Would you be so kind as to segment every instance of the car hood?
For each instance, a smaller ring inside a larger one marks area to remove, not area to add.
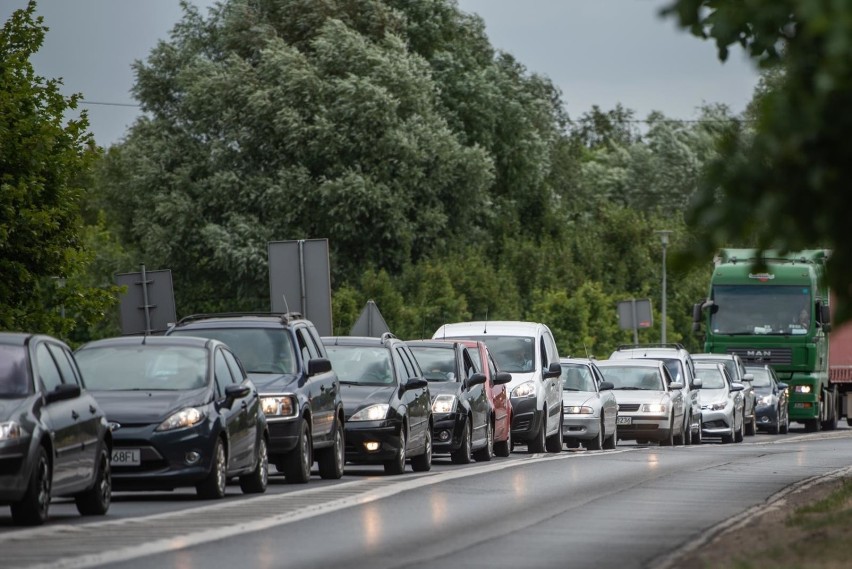
[[[534,380],[536,376],[536,372],[523,373],[519,372],[510,373],[512,380],[507,385],[509,392],[513,390],[519,385],[525,382],[529,381]]]
[[[396,386],[359,385],[341,384],[341,395],[344,407],[344,412],[347,417],[359,409],[371,404],[385,403],[389,403],[397,389]]]
[[[617,404],[644,403],[649,403],[653,404],[660,403],[666,403],[669,399],[669,393],[661,390],[613,390]]]
[[[107,420],[120,423],[133,424],[148,424],[161,422],[177,411],[186,407],[195,407],[207,404],[207,388],[188,391],[91,391],[106,415]]]
[[[593,406],[599,403],[599,400],[595,393],[584,391],[572,392],[574,391],[562,391],[562,399],[563,405],[576,406],[584,406],[582,405]]]
[[[455,395],[461,399],[461,388],[462,384],[459,382],[433,382],[429,381],[429,389],[432,401],[434,401],[435,397],[440,394],[448,394]]]
[[[274,393],[291,390],[295,387],[290,387],[298,378],[299,374],[277,374],[255,373],[249,373],[248,376],[261,394]]]
[[[0,422],[16,419],[20,413],[24,411],[24,409],[32,396],[20,397],[6,399],[0,399]]]
[[[699,402],[703,405],[719,402],[724,402],[728,399],[726,389],[706,389],[702,388],[699,392]]]

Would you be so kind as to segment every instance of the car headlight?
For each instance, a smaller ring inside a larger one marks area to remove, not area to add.
[[[454,411],[457,401],[456,395],[442,394],[436,397],[432,404],[432,412],[438,414],[450,413]]]
[[[182,428],[190,427],[196,425],[206,417],[206,412],[199,408],[189,407],[181,410],[173,414],[160,424],[154,431],[167,431]]]
[[[759,405],[764,405],[769,406],[774,404],[774,395],[769,395],[759,396],[757,403]]]
[[[516,387],[511,391],[510,397],[515,398],[524,398],[535,397],[536,392],[535,385],[534,381],[528,381],[523,383],[522,383]]]
[[[809,385],[797,385],[795,386],[794,387],[794,392],[798,393],[807,394],[808,394],[812,392],[812,387]]]
[[[22,430],[19,424],[14,421],[0,423],[0,441],[15,440],[22,438]]]
[[[594,412],[593,407],[583,406],[563,406],[563,412],[566,414],[593,414]]]
[[[361,409],[350,417],[349,421],[371,421],[384,420],[387,416],[389,409],[389,404],[375,404]]]
[[[665,404],[644,404],[641,411],[649,413],[660,414],[667,413],[668,406]]]
[[[267,417],[294,417],[297,413],[298,407],[294,396],[288,395],[276,395],[272,396],[261,396],[261,406],[262,410]]]
[[[719,401],[715,402],[709,403],[702,405],[702,409],[715,411],[722,410],[727,406],[728,402],[726,401]]]

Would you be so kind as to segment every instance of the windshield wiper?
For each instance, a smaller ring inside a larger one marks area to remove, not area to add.
[[[620,390],[645,390],[644,388],[636,387],[617,387],[613,389]]]
[[[563,390],[564,391],[568,391],[577,392],[581,391],[580,389],[564,387]]]

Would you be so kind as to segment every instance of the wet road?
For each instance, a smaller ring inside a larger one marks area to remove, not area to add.
[[[852,465],[852,431],[846,428],[830,433],[807,434],[794,430],[787,436],[756,435],[739,444],[707,444],[691,447],[664,447],[624,444],[614,451],[530,455],[520,451],[507,458],[460,467],[438,456],[430,473],[387,476],[372,467],[348,467],[343,480],[328,483],[316,477],[307,485],[293,486],[274,482],[265,496],[241,497],[238,486],[229,486],[229,498],[222,502],[197,501],[191,491],[164,494],[118,493],[106,519],[80,518],[71,503],[53,503],[49,525],[35,529],[12,528],[8,515],[0,515],[0,547],[4,567],[80,567],[121,565],[122,569],[227,567],[252,568],[413,568],[458,565],[466,567],[616,567],[624,569],[654,566],[683,544],[801,480],[821,476]]]

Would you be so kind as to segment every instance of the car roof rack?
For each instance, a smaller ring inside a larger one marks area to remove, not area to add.
[[[383,342],[389,339],[397,339],[397,335],[396,337],[393,333],[389,332],[383,332],[380,338],[382,342]]]
[[[279,317],[283,323],[288,324],[291,320],[302,319],[302,314],[297,312],[277,313],[279,312],[223,312],[221,313],[199,313],[186,316],[177,321],[176,326],[195,321],[212,318],[255,317]]]
[[[636,349],[659,348],[685,349],[683,345],[679,343],[649,343],[647,344],[623,344],[618,346],[617,349],[619,351],[623,350]]]

